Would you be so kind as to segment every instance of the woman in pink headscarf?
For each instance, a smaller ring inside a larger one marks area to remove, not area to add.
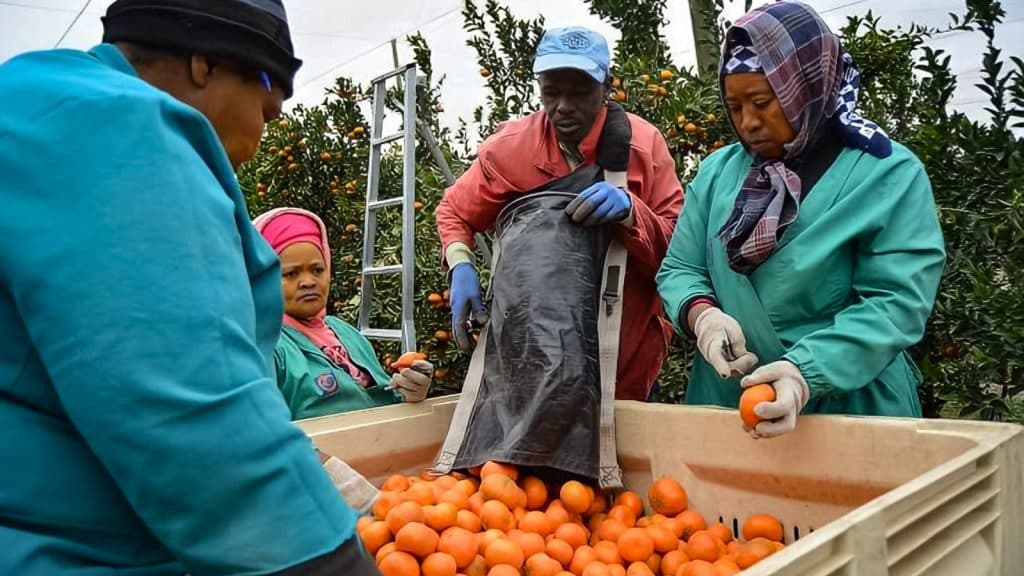
[[[321,219],[313,213],[297,208],[279,208],[260,215],[254,221],[255,226],[280,257],[284,312],[282,334],[275,350],[275,362],[279,386],[295,420],[403,402],[418,402],[424,400],[432,378],[433,368],[430,362],[420,361],[390,377],[380,365],[369,341],[354,327],[338,318],[325,315],[330,278],[330,253],[326,229]]]

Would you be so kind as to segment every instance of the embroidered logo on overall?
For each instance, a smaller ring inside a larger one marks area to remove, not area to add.
[[[562,37],[561,42],[564,47],[574,50],[585,50],[591,46],[591,41],[584,35],[580,33],[572,33]]]
[[[338,391],[338,383],[334,374],[328,372],[320,375],[315,378],[315,381],[323,396],[328,396]]]

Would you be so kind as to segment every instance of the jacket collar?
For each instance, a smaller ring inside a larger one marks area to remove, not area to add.
[[[544,114],[543,135],[539,142],[535,155],[536,161],[534,165],[554,178],[568,173],[568,164],[559,145],[557,134],[549,118]],[[596,159],[596,150],[607,113],[607,106],[602,106],[590,130],[580,143],[578,149],[582,157],[581,166],[593,163]]]

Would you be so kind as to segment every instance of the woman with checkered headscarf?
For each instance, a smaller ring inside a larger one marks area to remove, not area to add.
[[[773,437],[794,430],[798,413],[831,413],[920,417],[917,389],[922,377],[905,350],[920,339],[933,306],[945,258],[943,239],[928,178],[920,161],[875,124],[856,114],[859,71],[837,37],[811,8],[798,2],[785,1],[762,6],[743,16],[727,31],[720,64],[720,91],[738,142],[707,157],[689,188],[685,207],[656,280],[670,319],[696,337],[700,356],[696,358],[686,397],[688,403],[737,406],[743,388],[764,383],[774,386],[777,400],[759,405],[756,411],[761,420],[751,432],[755,437]]]

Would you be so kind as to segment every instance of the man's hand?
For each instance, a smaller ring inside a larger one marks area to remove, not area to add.
[[[488,317],[482,301],[480,283],[475,269],[471,263],[463,262],[456,265],[451,271],[450,298],[452,313],[452,332],[458,347],[464,354],[473,351],[474,343],[469,334],[471,315],[474,323],[482,325],[487,322]]]
[[[587,226],[594,226],[609,223],[620,223],[626,220],[630,215],[632,208],[630,197],[625,191],[606,182],[599,182],[592,185],[579,194],[564,210],[575,223]]]

